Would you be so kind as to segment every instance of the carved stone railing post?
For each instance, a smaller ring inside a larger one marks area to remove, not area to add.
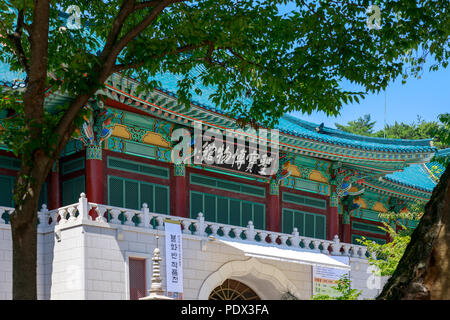
[[[199,212],[197,218],[198,222],[196,224],[196,230],[195,234],[201,236],[205,236],[206,234],[205,230],[207,226],[205,223],[205,221],[203,213]]]
[[[149,209],[147,203],[143,203],[142,205],[142,209],[143,223],[143,227],[146,228],[150,228],[150,223],[151,219]]]
[[[341,246],[339,238],[337,235],[335,235],[333,240],[332,247],[332,254],[335,255],[341,255],[340,248],[341,250]]]
[[[247,227],[247,228],[244,232],[247,240],[251,241],[255,241],[256,231],[255,233],[253,222],[251,221],[249,221]]]
[[[49,211],[46,204],[42,204],[41,210],[38,213],[39,225],[40,227],[44,227],[48,226],[48,217]],[[0,211],[0,220],[4,220],[1,218],[2,213]]]
[[[89,220],[90,216],[89,215],[89,209],[88,200],[86,197],[85,193],[81,193],[80,195],[78,207],[79,216],[77,217],[82,220],[80,221]]]
[[[300,239],[298,230],[295,226],[293,229],[291,240],[291,245],[294,247],[299,247],[300,245]]]

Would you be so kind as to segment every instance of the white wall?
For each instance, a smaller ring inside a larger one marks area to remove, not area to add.
[[[53,251],[53,257],[51,265],[51,280],[50,299],[85,299],[86,295],[85,286],[85,281],[84,254],[85,250],[84,239],[85,234],[83,225],[66,222],[64,225],[59,225],[55,227],[55,233],[61,231],[60,236],[60,240],[55,239]]]
[[[387,280],[387,277],[377,277],[372,273],[373,267],[371,269],[369,263],[368,265],[368,260],[356,258],[350,258],[351,272],[350,270],[351,281],[351,285],[353,289],[362,290],[362,294],[360,295],[360,299],[372,299],[376,297],[380,292]]]
[[[124,225],[112,225],[104,222],[88,221],[73,221],[55,226],[55,230],[40,228],[38,235],[38,299],[129,299],[128,268],[128,257],[146,258],[146,269],[147,291],[150,286],[153,250],[156,246],[156,236],[159,235],[159,246],[163,260],[161,267],[161,275],[165,289],[165,243],[164,231]],[[301,299],[309,299],[312,293],[312,267],[308,265],[264,259],[246,257],[242,252],[223,243],[207,241],[203,238],[188,234],[183,234],[183,299],[207,298],[211,290],[227,278],[233,278],[245,283],[264,299],[279,299],[283,293],[289,291]],[[0,299],[11,299],[12,250],[9,225],[0,225]],[[368,263],[366,259],[350,258],[352,287],[363,291],[361,298],[373,298],[380,290],[368,288],[371,274],[367,272]],[[55,232],[60,235],[55,241]]]
[[[12,299],[12,249],[11,234],[10,225],[0,224],[0,300],[7,300]]]
[[[147,290],[150,286],[151,274],[151,259],[156,243],[156,235],[159,234],[159,246],[163,260],[161,267],[161,274],[163,281],[163,287],[165,287],[165,238],[163,232],[155,230],[122,226],[123,240],[117,240],[117,230],[105,224],[104,228],[95,226],[93,222],[91,226],[86,227],[87,261],[87,299],[129,299],[128,284],[128,257],[137,257],[147,259]],[[199,291],[206,278],[228,262],[236,260],[249,260],[240,251],[223,244],[209,242],[202,252],[202,238],[183,234],[183,284],[184,288],[183,297],[187,299],[198,299]],[[303,298],[309,297],[311,290],[311,266],[267,260],[263,260],[265,264],[273,265],[287,276],[295,285],[301,293]]]

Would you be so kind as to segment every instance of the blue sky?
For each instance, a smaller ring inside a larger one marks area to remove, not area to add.
[[[439,114],[446,113],[450,113],[450,67],[436,71],[428,72],[429,61],[425,68],[421,79],[409,78],[405,84],[401,84],[401,76],[394,82],[390,84],[386,90],[386,124],[394,124],[395,121],[410,124],[417,121],[418,115],[426,121],[436,121]],[[292,112],[291,114],[305,120],[319,124],[324,122],[325,126],[335,128],[335,123],[345,124],[349,121],[354,120],[367,114],[370,114],[372,119],[376,121],[374,128],[375,132],[384,128],[384,121],[385,93],[381,92],[378,94],[368,94],[364,100],[360,100],[360,104],[356,103],[344,105],[337,117],[328,117],[324,112],[315,112],[310,115],[299,112]],[[295,5],[291,3],[284,6],[280,6],[280,12],[285,13],[294,10]]]
[[[450,67],[430,72],[424,71],[421,79],[409,78],[405,84],[401,84],[401,78],[390,84],[386,91],[386,124],[392,124],[396,122],[412,123],[417,120],[417,115],[427,121],[433,121],[437,120],[438,115],[444,113],[450,113]],[[327,117],[325,113],[321,112],[316,112],[310,115],[294,112],[291,114],[305,120],[320,124],[324,122],[326,126],[335,128],[334,123],[345,124],[349,121],[354,120],[366,114],[370,114],[372,119],[376,121],[374,129],[376,131],[383,128],[384,118],[384,104],[385,96],[383,91],[378,94],[368,94],[365,100],[360,100],[359,104],[356,103],[344,105],[339,116],[335,117]]]
[[[394,124],[396,121],[410,124],[417,121],[417,115],[426,121],[437,121],[439,114],[446,113],[450,113],[450,66],[443,70],[442,66],[438,71],[427,71],[431,63],[428,60],[424,67],[424,71],[420,79],[409,77],[404,85],[399,76],[394,82],[390,83],[386,90],[386,124]],[[355,120],[362,117],[366,114],[370,114],[372,121],[376,121],[373,131],[383,130],[385,118],[385,91],[378,94],[369,94],[359,103],[353,103],[342,106],[339,116],[331,117],[327,116],[324,112],[315,112],[310,115],[299,112],[292,112],[290,114],[308,121],[319,124],[323,122],[328,127],[335,128],[335,123],[345,124],[349,121]],[[295,4],[290,3],[279,6],[281,13],[285,14],[295,9]],[[350,90],[350,86],[345,85],[345,89]]]

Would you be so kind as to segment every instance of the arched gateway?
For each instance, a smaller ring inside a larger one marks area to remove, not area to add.
[[[251,298],[255,300],[278,299],[285,293],[289,292],[295,296],[300,297],[296,287],[292,283],[282,272],[272,265],[260,262],[255,257],[248,260],[237,260],[228,262],[223,265],[215,272],[209,275],[202,285],[199,292],[198,299],[203,300],[209,299],[232,300],[237,296],[236,300]]]
[[[218,286],[213,290],[209,296],[208,300],[261,300],[260,298],[250,287],[239,281],[231,279],[226,279],[222,284]]]

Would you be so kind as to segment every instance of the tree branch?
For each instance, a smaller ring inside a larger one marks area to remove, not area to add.
[[[147,28],[166,7],[174,3],[186,0],[171,0],[149,1],[143,2],[136,4],[135,0],[126,0],[120,10],[113,23],[112,29],[108,35],[105,45],[100,56],[101,63],[98,67],[98,75],[96,80],[100,83],[104,83],[111,73],[123,70],[128,67],[139,66],[143,62],[137,62],[126,65],[116,65],[115,62],[119,54],[127,44]],[[98,90],[94,88],[87,92],[79,95],[73,100],[59,122],[55,131],[58,137],[58,148],[69,139],[74,129],[73,122],[81,108],[85,105],[90,97]],[[152,10],[147,14],[145,18],[120,39],[118,39],[120,33],[124,22],[129,17],[132,12],[151,6]],[[188,47],[180,47],[175,50],[176,53],[193,49]]]
[[[111,66],[111,69],[114,65],[114,62],[116,58],[125,46],[133,39],[145,30],[156,18],[166,7],[174,3],[185,1],[186,0],[163,0],[154,5],[152,9],[144,19],[133,28],[116,43],[111,49],[107,58],[106,62],[106,66]]]
[[[209,40],[207,40],[199,44],[193,45],[188,45],[182,46],[170,51],[166,51],[160,54],[151,56],[147,56],[146,59],[156,59],[161,58],[168,55],[172,55],[181,53],[186,52],[203,47],[207,45],[211,46],[212,42]],[[134,62],[126,64],[116,64],[113,68],[113,72],[119,72],[127,69],[140,67],[144,65],[143,61],[139,62]]]
[[[106,39],[100,58],[107,59],[105,58],[109,55],[110,51],[116,42],[124,22],[133,11],[135,4],[135,0],[126,0],[123,4],[117,16],[114,20],[110,31]]]
[[[162,1],[160,0],[155,0],[151,1],[146,1],[139,3],[135,4],[134,9],[135,11],[140,10],[146,8],[153,7],[160,3]]]
[[[234,51],[231,47],[227,47],[227,49],[232,55],[241,60],[249,64],[254,65],[262,69],[265,69],[265,67],[257,63],[250,61],[244,57],[240,54]]]
[[[22,30],[25,25],[24,20],[24,14],[23,10],[19,10],[17,18],[16,27],[14,33],[5,35],[10,39],[10,40],[13,44],[16,52],[17,57],[20,63],[24,69],[26,73],[28,78],[30,72],[30,68],[28,60],[26,56],[21,42],[23,33]]]

